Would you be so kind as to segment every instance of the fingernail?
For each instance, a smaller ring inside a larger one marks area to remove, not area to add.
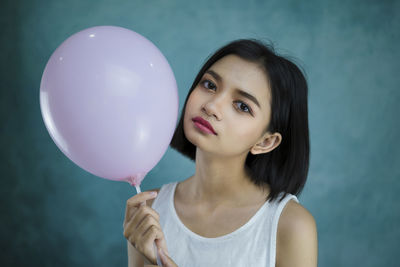
[[[157,192],[155,191],[151,191],[150,194],[152,196],[156,196],[157,194]]]

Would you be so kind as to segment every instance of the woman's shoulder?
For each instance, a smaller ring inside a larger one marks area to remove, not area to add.
[[[281,215],[280,215],[278,231],[279,233],[279,227],[282,230],[287,230],[282,232],[283,233],[300,230],[306,230],[303,228],[312,228],[316,226],[315,221],[313,216],[306,208],[296,201],[292,199],[292,200],[288,201],[282,211]]]
[[[307,258],[310,265],[304,265],[307,266],[317,266],[312,263],[316,262],[317,248],[317,231],[315,219],[309,211],[299,203],[291,199],[285,206],[279,218],[277,234],[277,263],[280,263],[279,266],[293,266],[292,263],[296,263],[300,260],[301,262]]]

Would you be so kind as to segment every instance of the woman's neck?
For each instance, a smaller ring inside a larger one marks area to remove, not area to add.
[[[268,194],[268,188],[264,191],[253,183],[248,175],[245,171],[244,164],[247,154],[229,158],[206,154],[197,150],[196,155],[196,171],[194,175],[187,180],[186,189],[191,202],[200,203],[206,203],[211,206],[228,205],[252,204],[265,198]]]

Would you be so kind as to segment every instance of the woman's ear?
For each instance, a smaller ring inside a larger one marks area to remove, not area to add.
[[[282,137],[280,133],[276,132],[272,134],[266,133],[260,141],[251,148],[250,152],[254,155],[258,154],[267,153],[278,147],[282,140]]]

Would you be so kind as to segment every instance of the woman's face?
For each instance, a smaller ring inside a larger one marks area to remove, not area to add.
[[[234,156],[248,153],[252,147],[263,139],[264,131],[269,123],[271,111],[270,102],[271,98],[269,84],[265,72],[259,65],[245,60],[235,55],[229,55],[222,58],[212,65],[205,73],[198,84],[191,93],[187,102],[184,117],[184,130],[186,138],[192,143],[199,148],[206,151],[223,156]],[[216,135],[203,132],[198,128],[192,120],[195,117],[201,117],[210,123],[216,132]]]

